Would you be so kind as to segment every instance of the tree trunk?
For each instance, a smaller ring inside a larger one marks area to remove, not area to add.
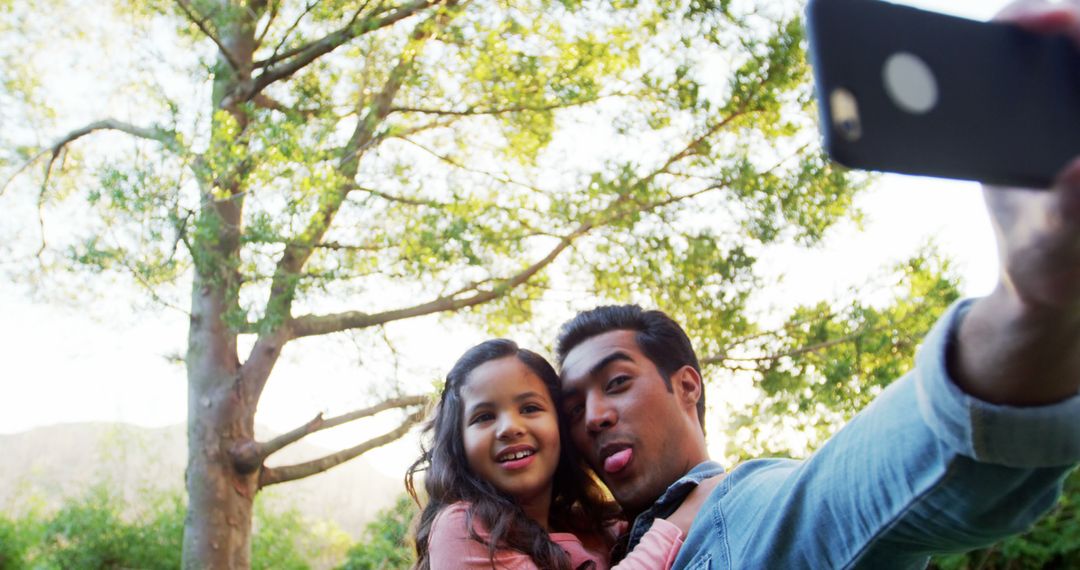
[[[185,480],[189,504],[185,521],[182,564],[185,569],[245,569],[250,568],[253,501],[258,488],[258,469],[239,472],[230,452],[237,444],[253,442],[256,401],[246,398],[237,349],[237,334],[223,318],[232,310],[238,309],[240,238],[243,202],[243,168],[233,164],[221,171],[209,170],[204,173],[201,219],[205,228],[212,228],[213,238],[196,239],[195,248],[214,261],[195,264],[187,357],[188,395],[188,460]],[[240,19],[216,22],[221,42],[212,98],[213,108],[227,110],[242,132],[249,119],[241,108],[225,103],[225,95],[236,92],[238,85],[250,78],[254,39],[254,24],[265,4],[254,2]],[[230,13],[231,0],[218,0],[221,10],[209,13]],[[237,148],[246,149],[246,141],[242,136],[230,141]],[[215,119],[211,129],[215,134],[223,126]]]
[[[245,403],[240,390],[240,368],[236,351],[236,335],[222,319],[226,305],[223,287],[211,285],[197,275],[194,281],[187,361],[188,383],[188,464],[185,478],[189,503],[185,525],[183,551],[183,567],[187,569],[242,569],[250,567],[251,531],[253,500],[257,490],[258,472],[242,474],[236,470],[229,451],[235,442],[253,440],[254,410]]]

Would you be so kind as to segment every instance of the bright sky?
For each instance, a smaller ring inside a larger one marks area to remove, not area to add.
[[[0,400],[0,433],[11,433],[53,423],[83,421],[121,421],[152,427],[184,422],[187,413],[184,366],[168,360],[167,355],[184,353],[187,326],[183,314],[165,309],[131,310],[131,306],[146,306],[145,299],[118,291],[116,302],[91,310],[78,302],[32,299],[14,284],[0,280],[0,312],[8,326],[0,327],[0,361],[4,370]],[[773,270],[786,272],[788,278],[773,289],[777,299],[790,303],[820,299],[842,291],[892,260],[899,260],[931,237],[957,264],[966,294],[979,295],[989,291],[997,274],[992,237],[979,190],[975,184],[887,175],[858,204],[869,214],[866,233],[856,233],[853,228],[838,227],[823,250],[778,256],[772,263]],[[368,403],[363,387],[371,380],[362,376],[350,340],[336,339],[316,357],[287,350],[274,373],[259,409],[258,421],[277,431],[290,430],[321,411],[338,414]],[[435,318],[389,328],[389,333],[403,352],[429,356],[414,372],[430,378],[443,373],[464,348],[482,339],[470,330],[440,332],[439,342],[429,342],[433,328],[443,326]],[[979,19],[987,19],[1005,3],[1001,0],[910,0],[905,3]],[[415,440],[409,439],[365,456],[397,478],[417,452]],[[315,442],[331,448],[346,447],[383,431],[388,423],[375,422],[321,435]]]

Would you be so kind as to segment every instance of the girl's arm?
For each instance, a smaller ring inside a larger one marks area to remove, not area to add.
[[[491,570],[493,566],[487,546],[472,538],[466,523],[466,506],[459,503],[446,508],[433,520],[429,541],[429,557],[431,570]],[[500,549],[495,552],[494,567],[515,570],[540,570],[530,557],[523,553],[509,549]],[[482,538],[486,538],[486,533],[479,533]]]
[[[707,498],[723,477],[718,476],[703,480],[684,500],[678,509],[665,519],[657,518],[638,544],[619,564],[613,567],[622,570],[635,570],[670,569],[697,514]]]
[[[612,567],[612,570],[666,570],[671,568],[681,546],[682,546],[684,533],[673,523],[663,519],[656,519],[653,524],[633,550],[629,552],[620,563]]]

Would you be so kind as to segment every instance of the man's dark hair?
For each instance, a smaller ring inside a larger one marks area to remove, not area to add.
[[[669,392],[672,392],[671,375],[687,364],[701,375],[698,358],[685,331],[664,312],[657,310],[645,310],[637,305],[614,305],[600,307],[580,313],[561,327],[556,344],[557,361],[561,369],[567,354],[576,346],[593,337],[616,330],[636,331],[635,340],[642,353],[655,364],[662,377]],[[703,432],[705,403],[704,383],[702,383],[701,397],[697,403],[697,412]]]

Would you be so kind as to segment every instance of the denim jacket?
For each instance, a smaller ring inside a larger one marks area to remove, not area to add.
[[[674,568],[729,569],[923,568],[931,554],[970,550],[1025,530],[1056,503],[1065,477],[1080,458],[1080,395],[1054,405],[1024,408],[992,405],[968,396],[953,384],[945,369],[946,348],[971,301],[962,301],[951,307],[929,334],[916,359],[916,368],[890,386],[807,460],[759,459],[739,464],[721,481],[701,509],[676,560]],[[652,507],[635,519],[630,538],[631,544],[648,530],[654,518],[670,515],[701,479],[724,472],[718,464],[705,461],[672,485]]]

